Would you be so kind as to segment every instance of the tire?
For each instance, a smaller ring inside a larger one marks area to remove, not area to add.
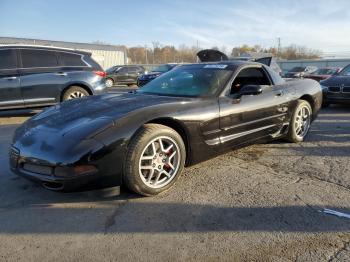
[[[85,97],[90,95],[84,88],[77,86],[71,86],[64,92],[63,96],[62,101],[65,101],[77,98]]]
[[[146,196],[153,196],[165,191],[173,185],[179,177],[184,167],[186,156],[186,151],[184,143],[180,135],[174,130],[166,126],[157,124],[147,124],[142,127],[132,139],[130,143],[125,163],[123,177],[125,185],[133,192]],[[162,144],[161,148],[159,140]]]
[[[304,141],[304,139],[308,133],[308,132],[310,128],[312,117],[312,110],[311,106],[308,101],[302,100],[297,100],[297,105],[294,111],[290,122],[289,129],[286,139],[290,142],[297,143]]]
[[[109,88],[114,86],[114,84],[115,84],[113,79],[111,78],[107,78],[105,82],[107,87]]]

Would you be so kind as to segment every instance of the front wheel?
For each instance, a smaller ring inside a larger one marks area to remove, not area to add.
[[[127,155],[124,171],[124,182],[129,189],[139,194],[146,196],[156,195],[168,189],[173,185],[180,175],[184,166],[186,155],[185,145],[180,135],[174,130],[166,126],[155,124],[147,124],[142,127],[131,141]]]
[[[292,118],[290,122],[289,129],[287,136],[287,140],[291,142],[297,143],[298,142],[302,142],[307,134],[310,128],[312,117],[312,109],[308,101],[302,100],[297,100],[297,105],[293,113]]]

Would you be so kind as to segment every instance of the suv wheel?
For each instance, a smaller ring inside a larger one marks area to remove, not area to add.
[[[65,101],[77,98],[80,98],[91,95],[83,88],[78,86],[73,86],[69,88],[68,88],[65,92],[62,100]]]
[[[111,78],[107,78],[105,82],[107,87],[112,87],[114,84],[114,80]]]

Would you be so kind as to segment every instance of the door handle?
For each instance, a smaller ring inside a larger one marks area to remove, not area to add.
[[[14,80],[18,78],[14,76],[10,77],[6,77],[2,79],[6,80]]]
[[[67,73],[61,72],[57,73],[56,74],[56,75],[61,76],[67,76]]]

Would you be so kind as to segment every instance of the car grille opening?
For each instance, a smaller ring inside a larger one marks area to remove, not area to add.
[[[332,86],[328,88],[329,92],[340,92],[340,87],[338,86]]]
[[[348,93],[350,93],[350,86],[347,86],[343,87],[343,92]]]
[[[24,163],[22,168],[26,171],[43,175],[45,175],[49,176],[53,174],[53,168],[48,166],[37,165],[26,163]]]

